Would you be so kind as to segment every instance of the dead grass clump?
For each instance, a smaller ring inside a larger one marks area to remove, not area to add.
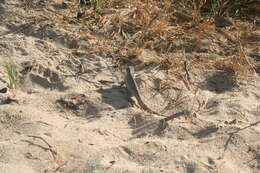
[[[191,67],[195,68],[199,67],[208,68],[220,68],[228,66],[239,74],[246,74],[251,72],[255,68],[251,58],[246,51],[239,51],[258,44],[249,34],[254,33],[259,28],[251,22],[259,18],[257,11],[259,8],[257,4],[257,0],[243,0],[232,2],[228,0],[167,0],[163,1],[151,0],[111,0],[107,1],[99,0],[94,0],[89,3],[81,3],[81,1],[74,1],[67,4],[68,8],[61,11],[51,9],[46,7],[49,13],[44,18],[57,26],[76,31],[72,28],[77,28],[82,39],[92,39],[97,40],[98,44],[86,50],[104,55],[111,56],[120,63],[131,62],[135,64],[137,61],[141,62],[144,60],[142,52],[147,51],[153,52],[150,62],[169,68],[173,68],[183,70],[180,66],[186,61],[186,57],[178,56],[183,50],[190,55]],[[234,25],[226,28],[219,28],[214,25],[214,16],[230,16],[236,19]],[[201,54],[207,54],[208,57],[218,55],[222,57],[225,61],[221,60],[197,58]],[[247,57],[234,59],[230,57]],[[228,50],[231,53],[226,53],[227,48],[232,48]],[[160,57],[155,62],[154,57]],[[240,38],[240,46],[237,38]],[[256,11],[252,14],[250,10]],[[79,52],[85,50],[75,50]],[[242,27],[243,25],[248,27]]]

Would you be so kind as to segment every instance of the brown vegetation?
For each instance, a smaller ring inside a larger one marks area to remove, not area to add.
[[[56,9],[47,9],[51,14],[56,13],[56,19],[50,16],[38,16],[39,24],[43,26],[47,24],[54,23],[67,29],[78,30],[82,39],[90,38],[98,40],[95,47],[74,50],[74,54],[81,51],[90,51],[114,58],[117,62],[122,63],[128,62],[135,64],[143,63],[148,64],[156,64],[168,68],[183,70],[183,64],[187,61],[191,62],[189,68],[215,68],[223,70],[233,71],[236,74],[251,74],[259,70],[259,58],[255,49],[250,56],[245,50],[255,47],[258,43],[260,38],[259,27],[259,8],[257,0],[242,0],[238,1],[220,0],[184,0],[180,1],[168,0],[161,1],[153,0],[112,0],[108,1],[96,0],[82,0],[80,1],[73,1],[58,3]],[[234,24],[228,27],[220,28],[214,25],[214,16],[230,16],[235,20]],[[31,7],[39,8],[37,4],[29,3]],[[152,58],[142,58],[144,52]],[[59,4],[62,10],[57,10]]]

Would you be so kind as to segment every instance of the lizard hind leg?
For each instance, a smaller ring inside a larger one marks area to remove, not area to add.
[[[134,99],[133,99],[129,97],[128,102],[131,107],[132,105],[132,107],[137,105]]]
[[[137,104],[136,100],[130,97],[126,97],[129,99],[127,99],[129,104],[129,106],[134,107],[136,107],[143,110],[139,104]]]
[[[128,106],[132,106],[131,107],[135,105],[137,105],[135,101],[131,96],[131,95],[126,89],[126,92],[125,97],[128,103]]]

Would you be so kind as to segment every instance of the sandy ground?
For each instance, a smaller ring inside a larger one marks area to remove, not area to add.
[[[175,87],[158,92],[154,89],[158,84],[172,76],[171,72],[150,68],[136,72],[136,80],[140,88],[140,92],[144,101],[150,108],[167,116],[186,109],[192,113],[167,122],[163,127],[159,125],[139,130],[134,130],[145,123],[163,118],[155,115],[151,115],[137,107],[129,105],[126,95],[126,89],[119,86],[122,79],[121,71],[113,67],[112,60],[86,52],[79,55],[72,54],[71,50],[84,44],[88,46],[95,46],[95,41],[77,39],[77,35],[73,32],[54,27],[50,29],[35,27],[28,36],[29,31],[13,32],[6,34],[1,34],[0,39],[1,59],[8,56],[19,67],[19,71],[25,71],[29,66],[33,69],[29,72],[20,73],[21,79],[21,84],[18,89],[9,91],[0,95],[0,173],[47,173],[51,172],[64,173],[162,173],[255,173],[260,172],[260,126],[256,125],[233,134],[229,134],[260,120],[260,81],[258,75],[242,80],[237,84],[227,73],[216,71],[196,71],[196,75],[191,74],[194,83],[188,87],[180,80],[172,79],[170,85]],[[1,33],[17,30],[17,26],[23,25],[22,18],[27,12],[21,6],[20,1],[12,0],[8,1],[0,1]],[[1,78],[8,79],[1,67]],[[168,104],[179,99],[181,104]],[[8,98],[15,99],[10,103],[5,103]],[[80,69],[83,74],[76,75]],[[5,87],[5,83],[1,83],[1,87]]]

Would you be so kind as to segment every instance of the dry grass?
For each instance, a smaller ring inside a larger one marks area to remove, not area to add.
[[[256,38],[254,35],[259,28],[254,22],[260,18],[259,12],[259,7],[256,0],[242,0],[232,4],[229,0],[180,0],[182,1],[168,0],[161,1],[153,0],[126,0],[92,1],[88,4],[81,4],[78,0],[68,4],[68,9],[60,11],[51,9],[46,9],[53,15],[45,16],[45,22],[40,25],[43,25],[50,22],[67,29],[78,27],[80,38],[89,38],[98,40],[98,45],[87,50],[73,50],[74,52],[81,51],[85,51],[92,52],[112,57],[119,63],[126,63],[138,64],[143,63],[160,65],[161,67],[175,69],[184,72],[183,65],[187,60],[190,62],[190,71],[194,68],[215,68],[223,70],[233,71],[237,75],[246,75],[254,73],[258,68],[256,64],[258,60],[251,57],[246,53],[246,49],[255,45],[255,47],[260,40],[259,34]],[[235,20],[235,25],[225,28],[217,28],[214,24],[213,17],[217,15],[232,16]],[[141,54],[145,51],[153,54],[154,58],[143,60]],[[188,56],[183,57],[182,51]],[[203,53],[209,56],[199,56]],[[222,58],[214,57],[219,54]],[[227,49],[231,53],[225,53]],[[78,17],[79,12],[82,14]]]

